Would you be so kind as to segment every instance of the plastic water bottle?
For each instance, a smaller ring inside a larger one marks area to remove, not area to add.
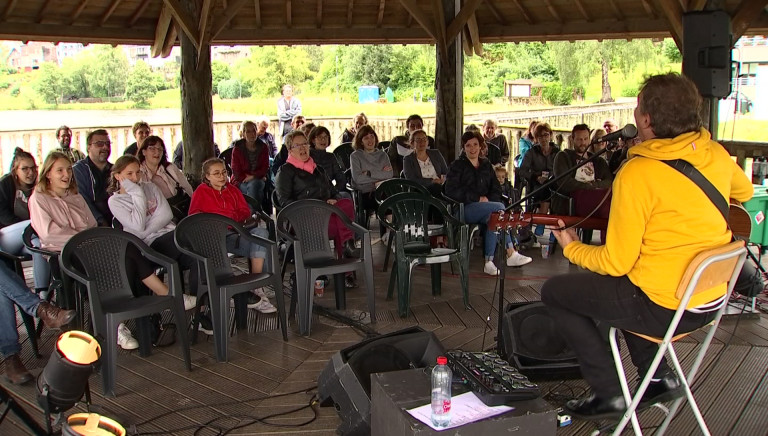
[[[431,377],[432,381],[431,408],[432,410],[431,417],[433,425],[437,427],[446,427],[450,424],[451,416],[451,394],[452,374],[451,370],[447,365],[447,359],[444,355],[437,358],[437,365],[433,368]]]

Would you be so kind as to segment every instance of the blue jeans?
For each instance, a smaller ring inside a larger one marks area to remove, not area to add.
[[[18,340],[18,336],[14,303],[19,305],[20,309],[35,317],[37,308],[41,301],[37,294],[30,291],[22,279],[14,272],[9,269],[4,263],[0,262],[0,353],[4,358],[20,352],[20,346]]]
[[[240,190],[242,193],[251,197],[258,201],[259,204],[262,205],[263,201],[265,185],[265,181],[261,179],[254,179],[247,182],[242,182],[238,185]]]
[[[0,231],[0,249],[12,255],[31,254],[33,261],[33,265],[34,285],[36,289],[41,289],[48,288],[50,277],[50,266],[48,262],[42,254],[34,253],[30,252],[23,244],[22,235],[26,227],[30,224],[30,220],[26,220],[4,227]],[[33,242],[37,242],[37,238],[33,238]]]
[[[506,209],[501,202],[473,202],[464,205],[464,219],[466,224],[479,224],[485,226],[492,212]],[[496,232],[488,230],[486,226],[484,241],[484,255],[487,260],[492,260],[495,252],[498,236]],[[511,237],[507,234],[506,246],[509,248],[513,247]]]

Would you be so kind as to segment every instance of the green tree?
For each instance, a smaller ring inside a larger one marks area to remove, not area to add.
[[[235,65],[233,77],[236,76],[247,84],[253,94],[261,97],[279,94],[284,84],[289,83],[297,87],[312,77],[313,73],[309,70],[310,60],[306,51],[299,47],[274,46],[276,47],[251,47],[251,56],[242,60]]]
[[[85,74],[88,84],[88,89],[93,97],[106,97],[119,96],[125,93],[127,77],[129,70],[129,66],[128,61],[122,49],[105,45],[99,45],[87,51],[86,55],[83,60],[87,66]]]
[[[225,63],[221,61],[211,61],[212,77],[212,88],[215,94],[217,92],[219,84],[222,80],[226,80],[231,78],[231,72],[229,66]]]
[[[61,69],[63,80],[64,94],[65,98],[69,98],[73,97],[78,98],[90,97],[88,86],[88,81],[86,72],[87,66],[84,62],[78,61],[78,58],[64,58]]]
[[[142,61],[137,61],[132,70],[127,80],[126,87],[126,98],[134,102],[137,107],[148,107],[149,99],[155,96],[157,89],[154,82],[154,76],[148,65]]]
[[[45,101],[57,104],[62,95],[63,88],[62,83],[62,75],[57,65],[46,61],[40,68],[34,84],[34,89]]]
[[[682,62],[682,55],[679,50],[673,39],[669,38],[665,38],[663,42],[662,49],[663,54],[667,58],[669,62],[676,63]]]

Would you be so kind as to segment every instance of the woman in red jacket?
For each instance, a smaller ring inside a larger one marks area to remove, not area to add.
[[[245,121],[241,128],[241,139],[234,142],[232,148],[232,184],[238,187],[242,193],[250,196],[262,204],[266,179],[269,168],[269,146],[262,141],[258,139],[258,130],[256,124],[250,121]]]
[[[205,160],[202,167],[202,182],[195,191],[191,200],[189,214],[202,213],[211,213],[223,215],[245,225],[252,224],[254,219],[242,193],[228,181],[226,168],[223,160],[216,158]],[[227,251],[238,256],[249,257],[250,273],[258,273],[262,271],[266,255],[266,249],[260,245],[241,240],[236,233],[230,233],[226,239]],[[263,313],[273,313],[277,310],[268,300],[263,290],[259,288],[252,291],[261,299],[257,302],[249,303],[249,308],[254,308]],[[255,227],[250,230],[251,234],[265,238],[270,238],[267,230],[260,227]]]

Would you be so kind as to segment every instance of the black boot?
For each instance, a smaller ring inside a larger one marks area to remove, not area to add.
[[[659,381],[651,382],[643,395],[642,399],[639,404],[638,408],[643,409],[651,406],[655,404],[673,401],[684,395],[684,390],[680,381],[676,374],[671,371],[661,377]]]
[[[344,257],[349,258],[360,258],[360,250],[356,248],[355,244],[354,239],[348,239],[344,244],[344,249],[343,253]]]
[[[622,395],[603,399],[593,393],[582,398],[568,401],[564,409],[574,417],[585,420],[620,419],[626,409],[626,404]]]

